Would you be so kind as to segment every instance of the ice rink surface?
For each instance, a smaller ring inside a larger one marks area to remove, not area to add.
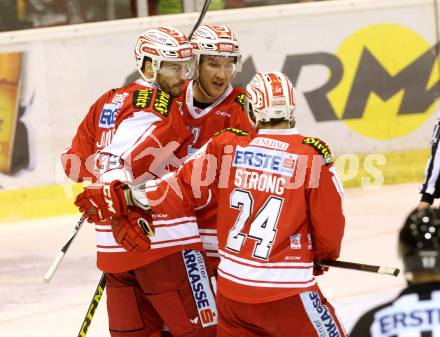
[[[94,241],[94,230],[92,225],[85,223],[57,272],[49,284],[43,283],[43,277],[59,250],[71,234],[79,216],[70,216],[34,221],[29,221],[18,223],[0,223],[0,337],[76,337],[101,275],[95,268]],[[345,210],[347,222],[340,260],[397,267],[401,267],[397,252],[397,232],[410,210],[416,206],[419,197],[417,184],[388,185],[377,189],[347,189],[345,193]],[[405,285],[403,274],[397,278],[364,272],[350,271],[334,268],[318,279],[324,294],[336,308],[338,315],[348,331],[363,312],[375,305],[393,298]],[[108,337],[105,295],[101,301],[87,335],[89,337]]]

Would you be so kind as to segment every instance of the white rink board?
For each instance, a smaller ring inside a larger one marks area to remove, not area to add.
[[[94,235],[92,225],[85,224],[50,284],[43,284],[43,276],[59,249],[70,235],[76,221],[77,217],[62,217],[14,224],[0,223],[0,299],[0,336],[17,337],[45,337],[76,336],[100,277],[94,266]],[[403,184],[383,187],[375,190],[367,190],[359,188],[347,190],[345,198],[347,225],[340,259],[344,260],[397,267],[402,267],[397,255],[397,233],[407,214],[417,203],[417,184]],[[369,308],[392,298],[406,285],[402,275],[397,278],[369,273],[345,270],[333,268],[318,280],[324,293],[336,308],[339,316],[348,331],[357,318]],[[108,336],[105,300],[104,296],[96,312],[95,317],[87,336],[92,337],[101,337]]]
[[[402,132],[398,137],[388,137],[386,129],[382,139],[374,138],[354,130],[341,120],[331,120],[317,121],[315,115],[322,113],[321,109],[313,110],[305,95],[325,85],[331,75],[330,68],[317,64],[304,65],[300,70],[294,69],[295,62],[283,70],[287,55],[325,54],[337,63],[340,47],[359,31],[372,28],[370,39],[380,39],[381,31],[374,33],[373,25],[393,25],[413,36],[423,45],[422,52],[436,43],[436,28],[434,10],[434,0],[401,0],[385,1],[381,0],[357,1],[341,0],[308,4],[287,5],[209,12],[203,22],[218,24],[228,24],[237,34],[241,42],[244,60],[249,61],[251,57],[257,71],[284,70],[296,78],[298,97],[297,121],[302,133],[325,139],[336,153],[364,153],[427,148],[435,116],[435,102],[440,94],[440,88],[434,94],[435,98],[430,109],[423,112],[416,128]],[[0,52],[20,51],[24,53],[22,105],[28,107],[21,120],[28,128],[32,166],[14,176],[0,175],[1,185],[5,188],[13,188],[48,184],[63,181],[63,175],[57,168],[61,151],[69,145],[78,125],[92,103],[106,90],[124,85],[128,75],[135,72],[133,50],[134,42],[141,31],[153,26],[171,24],[188,32],[198,16],[194,13],[125,20],[6,33],[0,33]],[[389,76],[394,76],[406,67],[387,70]],[[433,87],[438,76],[434,70],[428,87]],[[396,51],[395,57],[414,47],[410,45]],[[245,67],[248,71],[241,75],[245,77],[253,74],[253,70]],[[368,103],[382,105],[374,98]],[[390,128],[399,127],[398,122],[390,124]],[[407,63],[420,56],[418,52]],[[351,68],[344,64],[344,72]],[[393,65],[394,59],[385,59]],[[396,97],[407,91],[403,89]]]

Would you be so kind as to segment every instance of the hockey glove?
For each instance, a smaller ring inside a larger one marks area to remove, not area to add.
[[[131,207],[127,215],[118,218],[114,217],[111,224],[114,237],[115,237],[116,242],[123,246],[126,250],[131,251],[144,252],[150,248],[150,237],[154,235],[153,229],[150,225],[149,221],[151,221],[151,214],[136,207]]]
[[[322,275],[329,270],[329,267],[320,265],[319,262],[319,260],[318,260],[314,262],[313,274],[314,276],[318,276]]]
[[[97,183],[89,186],[81,193],[76,197],[75,204],[88,222],[94,222],[96,223],[112,217],[118,217],[128,214],[128,208],[126,199],[126,195],[129,190],[128,185],[119,181],[114,181],[111,183]]]

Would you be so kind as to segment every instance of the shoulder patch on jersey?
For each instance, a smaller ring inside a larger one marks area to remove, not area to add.
[[[303,139],[303,143],[312,147],[323,157],[324,164],[327,165],[333,162],[333,155],[331,152],[330,148],[326,143],[321,140],[317,138],[311,137],[306,137]]]
[[[168,116],[170,111],[173,98],[167,93],[165,91],[159,90],[156,95],[153,105],[153,109],[160,114],[165,117],[167,117]]]
[[[244,101],[245,95],[243,94],[239,94],[235,99],[234,101],[241,106],[244,107]]]
[[[133,95],[133,107],[135,108],[139,108],[143,109],[148,107],[151,105],[153,90],[151,89],[144,89],[142,90],[136,90]]]
[[[231,127],[227,127],[229,128],[226,128],[216,132],[214,135],[215,136],[219,135],[220,134],[225,131],[231,132],[236,134],[240,136],[244,136],[248,135],[248,132],[243,130],[238,129]]]

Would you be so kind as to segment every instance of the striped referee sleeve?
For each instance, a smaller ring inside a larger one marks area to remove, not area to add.
[[[438,119],[433,131],[432,140],[432,148],[431,155],[427,163],[425,174],[425,183],[421,186],[420,193],[422,194],[421,201],[427,202],[432,204],[435,198],[440,198],[440,154],[439,140],[440,128],[440,119]]]

